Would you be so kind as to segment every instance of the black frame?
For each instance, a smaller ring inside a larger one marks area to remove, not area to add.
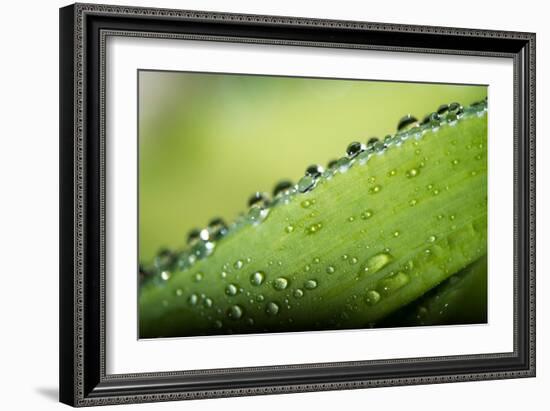
[[[75,406],[80,406],[310,391],[526,377],[535,377],[535,33],[528,33],[297,18],[83,4],[74,4],[60,9],[60,390],[60,401]],[[105,302],[104,298],[105,168],[104,134],[105,38],[111,35],[194,39],[324,47],[353,48],[511,58],[514,66],[514,352],[506,353],[396,360],[382,360],[200,371],[180,371],[109,376],[105,372]]]

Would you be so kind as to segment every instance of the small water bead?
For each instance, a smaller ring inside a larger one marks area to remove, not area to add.
[[[210,255],[213,251],[215,247],[215,243],[210,241],[199,241],[193,246],[191,250],[195,259],[202,259]],[[190,259],[191,261],[191,257],[189,257]]]
[[[374,273],[382,269],[388,265],[393,260],[393,256],[387,252],[382,252],[370,257],[367,261],[365,271],[372,273]]]
[[[393,237],[399,237],[400,233],[400,232],[396,230],[396,231],[393,232]]]
[[[410,282],[410,277],[406,273],[399,271],[398,273],[392,274],[388,277],[380,281],[380,286],[383,293],[387,295],[401,288]]]
[[[262,302],[266,299],[265,298],[262,294],[260,294],[256,297],[256,301],[258,302]]]
[[[262,271],[257,271],[251,275],[250,278],[250,282],[252,285],[259,286],[264,283],[265,277],[265,273]]]
[[[303,177],[298,181],[297,188],[300,193],[304,193],[309,191],[313,189],[315,187],[317,180],[313,177],[309,175],[307,175]]]
[[[243,260],[239,259],[234,262],[233,267],[236,269],[241,269],[244,265],[244,264]]]
[[[195,282],[199,282],[202,281],[203,277],[203,273],[201,272],[199,272],[195,274],[194,277],[193,276]]]
[[[409,178],[411,178],[415,177],[419,174],[419,170],[415,168],[412,168],[406,172],[406,176]]]
[[[365,297],[365,301],[368,305],[372,305],[371,306],[376,304],[380,301],[381,297],[379,293],[375,290],[368,290],[366,293]]]
[[[248,214],[248,218],[250,222],[254,224],[258,224],[261,222],[266,219],[270,211],[270,208],[265,208],[261,206],[257,205],[253,205],[249,210]]]
[[[432,235],[428,237],[428,242],[435,242],[436,240],[436,236],[434,235]]]
[[[200,240],[200,230],[198,229],[194,229],[190,230],[187,236],[187,243],[190,245],[194,244],[198,241]]]
[[[379,139],[376,137],[372,137],[368,139],[367,144],[367,148],[374,149],[375,144],[379,142]]]
[[[440,116],[437,112],[433,112],[433,113],[426,115],[420,124],[421,126],[425,126],[430,127],[433,129],[438,128],[440,124],[440,120],[441,120]]]
[[[397,131],[403,131],[411,129],[417,126],[418,126],[418,122],[417,118],[409,114],[407,114],[399,120],[397,127]]]
[[[307,280],[304,284],[304,288],[305,288],[308,290],[312,290],[316,288],[317,288],[318,284],[316,280],[310,279],[311,280]]]
[[[289,234],[293,232],[294,230],[294,226],[290,225],[289,224],[286,228],[285,226],[285,232]]]
[[[352,257],[349,262],[352,266],[353,265],[358,263],[358,259],[356,257]]]
[[[417,205],[418,201],[416,199],[412,199],[409,201],[409,205],[412,207],[416,205]]]
[[[310,176],[316,179],[320,177],[323,173],[325,171],[323,167],[321,165],[315,164],[316,165],[311,165],[306,169],[305,174],[306,176]]]
[[[364,220],[370,219],[373,215],[373,211],[369,209],[370,210],[366,210],[361,213],[361,218]]]
[[[448,110],[451,113],[460,113],[462,110],[463,112],[463,107],[460,103],[454,102],[449,105]]]
[[[391,170],[386,174],[390,177],[395,176],[397,173],[398,172],[394,169]]]
[[[453,104],[449,105],[449,110],[447,114],[447,119],[450,125],[455,125],[457,122],[462,116],[464,112],[463,107],[458,103],[451,103]]]
[[[375,194],[381,191],[381,187],[380,185],[376,185],[374,186],[369,189],[369,193],[374,194]]]
[[[331,160],[327,163],[327,167],[328,169],[332,169],[336,168],[338,161],[337,159],[333,159]]]
[[[342,258],[342,260],[346,261],[349,257],[347,254],[343,254],[341,258]]]
[[[449,218],[451,221],[454,221],[456,217],[455,215],[450,215]]]
[[[188,299],[188,303],[193,306],[197,304],[198,300],[198,296],[195,294],[191,294]]]
[[[318,232],[322,229],[323,225],[319,222],[320,223],[315,223],[307,227],[306,228],[305,230],[306,234],[314,234]]]
[[[293,187],[292,181],[284,180],[276,184],[273,190],[273,195],[274,197],[280,194],[288,193]]]
[[[304,268],[304,271],[307,272],[311,270],[311,266],[308,264],[306,264]]]
[[[379,155],[380,155],[385,151],[386,147],[386,145],[381,141],[376,141],[372,147],[373,152]]]
[[[175,291],[176,296],[181,297],[183,294],[183,290],[179,288]]]
[[[224,326],[223,325],[222,321],[218,320],[217,319],[214,323],[215,328],[220,329]]]
[[[205,229],[200,230],[199,236],[200,240],[204,241],[205,242],[210,240],[210,234],[207,228],[203,228]]]
[[[302,209],[303,208],[307,209],[309,208],[316,203],[314,199],[307,199],[301,202]]]
[[[318,257],[316,257],[312,260],[314,264],[316,264],[320,263],[321,259]]]
[[[434,189],[433,191],[433,195],[438,195],[440,192],[440,190],[438,189]]]
[[[203,304],[205,307],[210,308],[212,307],[213,303],[212,299],[211,299],[207,297],[207,298],[204,299]]]
[[[232,320],[236,320],[240,319],[243,315],[244,311],[242,307],[238,305],[232,305],[227,311],[227,316]]]
[[[239,291],[237,286],[234,284],[229,284],[226,286],[225,293],[225,294],[231,296],[235,296],[238,292]]]
[[[353,142],[348,145],[348,146],[346,150],[346,153],[349,158],[353,158],[355,157],[362,152],[366,150],[366,146],[362,143],[358,142]]]
[[[457,159],[455,159],[451,161],[451,164],[454,166],[458,165],[460,161]]]
[[[273,288],[276,290],[280,291],[284,290],[288,287],[289,281],[284,277],[279,277],[273,281]]]
[[[336,270],[334,266],[330,265],[326,268],[326,272],[329,274],[331,274],[335,273]]]
[[[344,173],[348,171],[351,166],[351,159],[347,157],[342,157],[337,161],[336,166],[338,170],[340,173]]]
[[[355,217],[353,216],[351,216],[347,218],[348,222],[353,222],[355,221]]]
[[[449,109],[449,106],[447,104],[443,104],[442,106],[441,104],[437,110],[437,114],[442,115],[447,113]]]
[[[179,267],[182,265],[181,262],[182,256],[178,254],[167,249],[161,249],[155,257],[153,261],[154,268],[152,267],[146,270],[140,263],[139,268],[139,272],[141,277],[152,276],[160,271],[164,271],[168,271],[173,269],[175,265]],[[169,277],[170,273],[164,274],[161,272],[162,279],[166,280],[169,278],[163,278],[166,274]]]
[[[209,235],[207,240],[211,240],[215,241],[226,235],[228,230],[226,224],[222,218],[218,217],[211,220],[208,225],[207,230]]]
[[[402,270],[408,272],[412,271],[414,267],[414,262],[413,260],[409,260],[402,266]]]
[[[302,289],[299,288],[295,290],[293,294],[295,298],[299,298],[303,297],[304,293]]]
[[[279,305],[274,302],[268,302],[266,306],[266,313],[269,315],[277,315],[279,311]]]
[[[221,278],[224,279],[227,277],[228,273],[226,271],[222,271],[220,275]]]
[[[248,202],[248,206],[251,207],[256,205],[259,206],[265,206],[269,203],[269,199],[267,194],[262,192],[256,192],[249,198]]]
[[[166,281],[170,278],[171,274],[169,271],[162,271],[160,275],[162,280]]]

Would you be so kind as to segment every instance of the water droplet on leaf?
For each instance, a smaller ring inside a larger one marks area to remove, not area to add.
[[[244,312],[242,308],[238,305],[233,305],[228,309],[227,314],[228,317],[233,320],[237,320],[241,318],[242,317]]]
[[[304,288],[309,289],[307,290],[312,290],[316,288],[318,284],[316,280],[310,279],[311,280],[307,280],[304,284]]]
[[[226,286],[225,293],[230,296],[235,296],[238,292],[238,287],[234,284],[229,284]]]
[[[257,271],[250,276],[250,281],[252,285],[258,286],[262,284],[264,282],[265,278],[265,273],[261,271]]]
[[[275,290],[281,291],[287,288],[289,282],[288,281],[285,277],[279,277],[273,281],[273,286]]]

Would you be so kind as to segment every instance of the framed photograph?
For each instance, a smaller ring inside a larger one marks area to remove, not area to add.
[[[60,400],[66,404],[81,406],[527,377],[535,376],[535,34],[528,33],[81,4],[60,9],[60,204],[61,208],[60,327]]]

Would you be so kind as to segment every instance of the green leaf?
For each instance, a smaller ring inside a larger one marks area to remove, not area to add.
[[[188,267],[189,250],[170,255],[166,263],[157,264],[160,275],[142,286],[139,300],[141,337],[147,337],[356,328],[372,326],[396,310],[409,304],[446,279],[486,254],[487,228],[487,151],[487,119],[484,105],[476,104],[466,109],[462,118],[451,112],[441,120],[391,136],[385,149],[381,143],[351,160],[341,159],[339,166],[318,180],[315,188],[303,194],[277,196],[277,204],[265,209],[255,207],[222,238],[216,242],[212,253]],[[209,251],[196,248],[191,250],[201,257]]]

